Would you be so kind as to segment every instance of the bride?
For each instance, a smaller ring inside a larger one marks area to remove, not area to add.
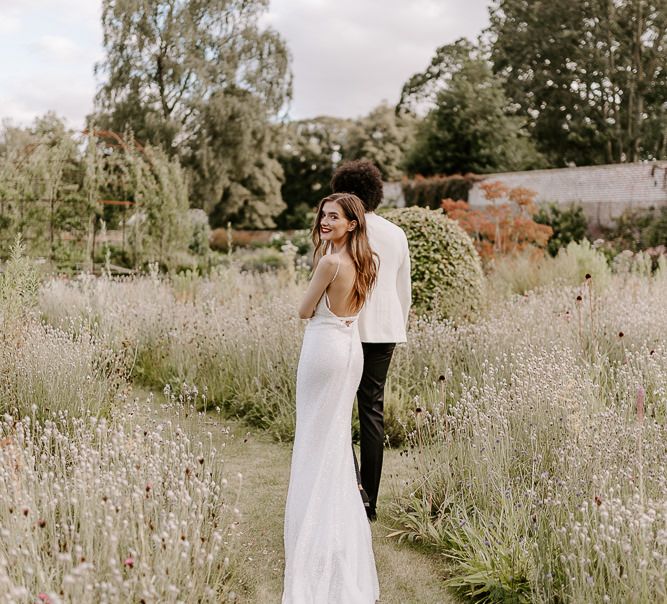
[[[351,418],[353,403],[363,368],[363,354],[357,326],[357,316],[375,283],[378,265],[367,239],[364,207],[359,198],[351,194],[337,193],[324,198],[319,204],[312,234],[314,245],[314,274],[299,308],[299,317],[310,320],[305,331],[297,373],[296,396],[296,429],[285,515],[285,568],[283,604],[373,604],[380,596],[369,525],[357,484],[351,444]]]

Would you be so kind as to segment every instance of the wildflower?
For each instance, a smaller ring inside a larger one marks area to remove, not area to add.
[[[123,563],[124,565],[125,566],[129,568],[133,568],[135,562],[133,557],[129,557],[125,559]]]
[[[50,604],[51,600],[47,594],[43,592],[40,592],[37,596],[38,599],[46,604]]]

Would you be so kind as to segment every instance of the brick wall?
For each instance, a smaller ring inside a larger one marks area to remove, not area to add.
[[[533,190],[537,193],[536,202],[541,203],[555,202],[565,206],[575,203],[582,206],[591,224],[603,226],[607,226],[626,209],[632,207],[667,206],[667,162],[643,162],[641,163],[623,164],[504,173],[484,175],[485,181],[500,181],[510,187],[525,187]],[[482,206],[487,203],[477,182],[470,191],[469,200],[471,206]]]

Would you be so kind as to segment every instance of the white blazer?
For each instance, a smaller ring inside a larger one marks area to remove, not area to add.
[[[406,342],[406,328],[411,301],[410,259],[406,235],[401,228],[373,212],[365,214],[369,241],[372,249],[379,257],[380,263],[375,287],[360,313],[358,322],[361,341],[368,343],[397,343]]]

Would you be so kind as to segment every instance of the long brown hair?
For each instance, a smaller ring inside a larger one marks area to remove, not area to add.
[[[324,204],[328,202],[335,202],[341,207],[347,220],[357,222],[356,228],[350,232],[347,241],[347,250],[353,261],[356,271],[354,283],[350,295],[350,300],[353,308],[357,311],[362,308],[376,282],[379,258],[372,250],[368,241],[367,230],[364,205],[357,196],[349,193],[335,193],[322,199],[319,203],[312,231],[312,239],[314,244],[313,263],[317,260],[328,253],[332,244],[321,239],[320,232],[320,225]]]

